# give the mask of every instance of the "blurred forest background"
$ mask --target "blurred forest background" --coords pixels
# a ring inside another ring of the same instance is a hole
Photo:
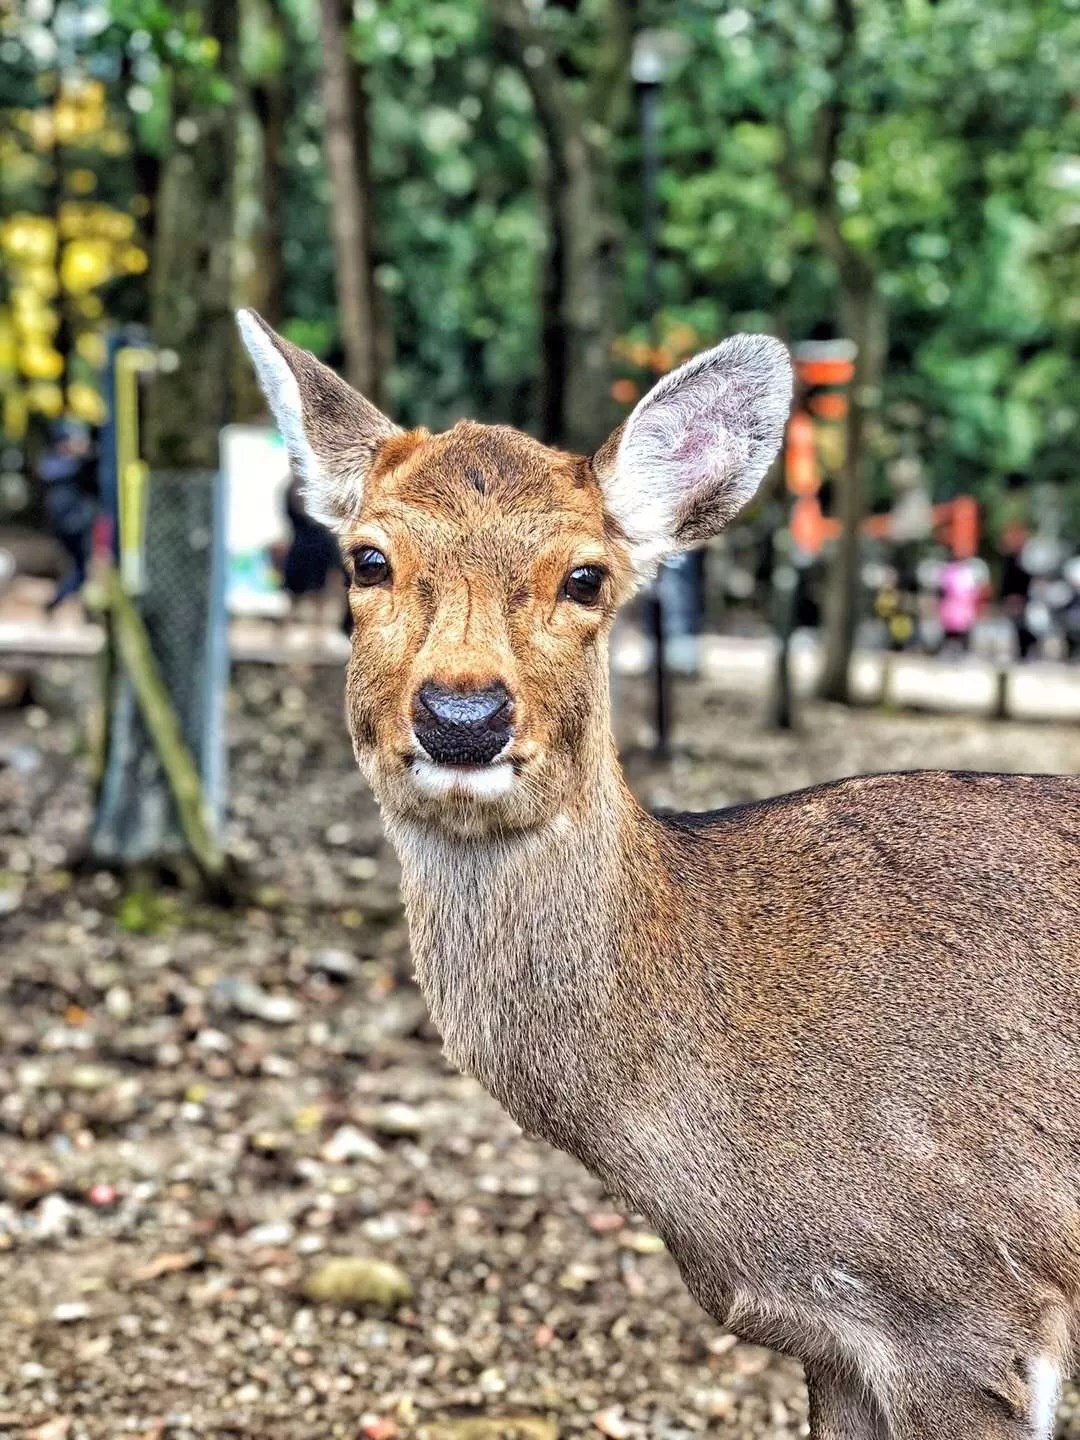
[[[921,474],[937,500],[965,491],[983,500],[991,529],[1006,524],[1019,483],[1050,486],[1072,531],[1080,526],[1075,464],[1080,336],[1080,10],[1074,0],[765,0],[745,6],[723,0],[209,0],[21,0],[0,23],[0,386],[7,439],[0,504],[13,514],[30,502],[22,451],[50,418],[102,418],[96,379],[109,326],[144,325],[175,367],[147,421],[151,464],[215,464],[220,424],[262,412],[235,341],[230,311],[241,302],[342,370],[402,422],[442,426],[463,413],[509,421],[572,447],[592,447],[659,371],[737,328],[772,330],[792,340],[846,335],[861,344],[856,393],[865,403],[858,461],[870,502],[884,503],[897,472]],[[651,328],[632,44],[643,27],[657,29],[667,72],[662,90],[658,318]]]
[[[581,451],[594,448],[661,372],[737,329],[859,345],[854,376],[789,425],[787,487],[800,417],[833,531],[814,557],[830,564],[823,693],[874,702],[854,708],[791,695],[811,625],[794,602],[811,573],[793,519],[808,494],[781,487],[710,556],[733,602],[698,671],[677,676],[670,754],[656,755],[665,667],[645,686],[647,627],[627,623],[615,718],[631,785],[649,807],[705,809],[888,767],[1080,773],[1080,246],[1080,0],[69,0],[0,0],[0,668],[0,1430],[31,1440],[197,1440],[204,1436],[361,1440],[802,1440],[808,1427],[798,1367],[704,1324],[661,1242],[572,1161],[526,1138],[474,1083],[450,1071],[415,987],[393,856],[342,726],[342,579],[318,628],[227,612],[210,555],[222,426],[268,419],[234,329],[233,308],[246,304],[341,371],[402,423],[442,427],[464,414],[512,423]],[[154,351],[139,437],[149,476],[145,572],[126,573],[124,474],[103,380],[118,345]],[[93,623],[53,625],[55,567],[4,582],[7,536],[61,538],[62,500],[70,509],[68,599],[86,576],[90,529],[119,516],[120,572],[91,573]],[[226,908],[163,881],[146,856],[183,837],[216,882],[228,857],[243,872]],[[932,529],[930,505],[959,498],[975,521],[961,543]],[[987,590],[1008,644],[967,648]],[[1058,582],[1059,632],[1028,624],[1029,589],[1047,614]],[[943,659],[892,653],[925,642],[938,605]],[[1060,1434],[1080,1440],[1080,1393],[1067,1390]],[[234,477],[242,503],[266,479],[259,460]],[[847,664],[871,594],[878,632]],[[927,503],[905,538],[894,521],[916,491]],[[83,466],[110,492],[89,504],[76,491]],[[949,544],[958,591],[938,584]]]

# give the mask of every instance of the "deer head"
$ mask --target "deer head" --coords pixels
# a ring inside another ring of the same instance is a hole
[[[239,327],[305,491],[309,511],[337,533],[350,570],[354,644],[347,679],[347,711],[357,760],[385,809],[471,834],[530,828],[572,809],[611,750],[608,710],[607,642],[616,609],[663,558],[715,535],[753,496],[779,448],[790,404],[792,372],[783,345],[765,336],[736,336],[663,377],[593,457],[567,455],[509,428],[462,421],[443,434],[402,430],[315,358],[274,333],[253,311],[241,311]]]

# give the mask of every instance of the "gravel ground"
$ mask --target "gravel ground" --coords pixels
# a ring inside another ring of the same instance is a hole
[[[38,687],[48,706],[0,713],[0,1427],[39,1440],[219,1436],[457,1440],[726,1436],[788,1437],[807,1433],[799,1367],[721,1333],[684,1293],[669,1258],[638,1218],[622,1215],[575,1162],[525,1139],[489,1098],[446,1066],[412,984],[393,864],[345,738],[336,673],[242,671],[234,694],[230,846],[262,884],[259,904],[225,913],[72,869],[90,812],[72,699],[81,691],[78,673],[54,672]],[[679,694],[684,752],[667,772],[631,752],[629,773],[651,805],[715,806],[862,770],[923,766],[1080,771],[1080,730],[807,709],[801,736],[763,736],[758,702],[694,686]],[[1073,1395],[1063,1434],[1080,1438]],[[624,724],[629,744],[641,735],[633,711]]]

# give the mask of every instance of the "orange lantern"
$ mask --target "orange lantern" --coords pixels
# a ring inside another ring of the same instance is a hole
[[[797,411],[789,420],[785,458],[785,477],[788,490],[796,496],[808,496],[816,494],[821,485],[816,458],[813,422],[805,412]]]

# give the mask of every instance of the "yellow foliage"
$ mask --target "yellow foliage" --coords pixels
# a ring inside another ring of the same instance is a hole
[[[58,322],[54,312],[34,289],[22,284],[17,284],[11,291],[10,298],[17,328],[23,335],[44,334],[52,334]]]
[[[114,157],[128,153],[130,146],[126,133],[119,126],[110,126],[103,131],[99,141],[100,150],[107,155]]]
[[[9,313],[0,309],[0,377],[6,372],[14,372],[16,365],[17,345],[14,327]]]
[[[101,131],[106,121],[105,90],[101,82],[76,76],[66,79],[63,92],[53,108],[53,122],[56,142],[66,144],[91,139]]]
[[[66,240],[77,238],[86,232],[87,224],[84,208],[81,202],[67,201],[61,204],[57,213],[57,223],[60,236]]]
[[[106,415],[106,408],[101,396],[94,387],[84,382],[73,382],[68,388],[67,396],[69,409],[75,417],[91,425],[98,425],[104,422]]]
[[[91,239],[73,240],[66,244],[62,254],[60,271],[62,284],[67,291],[75,295],[82,294],[102,284],[114,274],[111,247],[105,239]]]
[[[61,236],[68,239],[79,237],[87,233],[92,227],[92,217],[95,207],[92,202],[78,201],[65,201],[59,206],[58,217],[58,225]]]
[[[92,201],[65,201],[59,209],[59,225],[62,236],[69,239],[104,237],[118,241],[128,240],[135,231],[135,220],[129,214]]]
[[[80,195],[90,194],[97,186],[97,177],[92,170],[85,168],[79,168],[69,173],[67,177],[67,183],[73,192]]]
[[[81,110],[85,114],[104,113],[106,102],[106,89],[103,81],[80,74],[69,74],[64,80],[64,98]]]
[[[56,225],[49,217],[34,215],[27,212],[17,212],[0,226],[0,246],[11,261],[27,264],[52,262],[55,256],[57,241]]]
[[[62,389],[58,384],[46,382],[37,382],[28,386],[25,392],[27,404],[30,409],[51,419],[60,418],[64,409],[64,398]]]
[[[18,112],[22,126],[29,134],[34,149],[40,152],[50,151],[54,148],[56,133],[53,112],[45,108],[37,108],[31,111]]]
[[[119,210],[110,210],[102,209],[95,218],[99,233],[103,234],[117,241],[129,240],[135,231],[135,222],[132,216]]]
[[[59,379],[63,375],[64,367],[63,355],[50,346],[37,341],[22,346],[19,355],[19,368],[24,375],[33,380],[48,381]]]
[[[24,344],[37,342],[46,343],[60,329],[60,316],[53,308],[45,307],[33,310],[15,307],[15,323],[20,342]]]
[[[149,266],[149,259],[147,253],[136,245],[125,246],[120,255],[120,262],[125,272],[129,274],[140,274],[145,273]]]
[[[80,137],[80,119],[78,111],[71,105],[62,101],[56,105],[52,115],[52,120],[56,141],[61,144],[70,144]]]
[[[59,282],[54,266],[46,264],[33,264],[20,267],[20,279],[23,284],[44,300],[54,299],[59,290]]]
[[[14,388],[4,392],[2,414],[2,427],[4,435],[10,440],[17,443],[25,438],[28,422],[26,398],[21,388]]]
[[[77,354],[88,363],[96,368],[104,364],[106,357],[106,347],[104,338],[99,332],[92,330],[86,330],[78,335],[75,345]]]
[[[147,197],[137,196],[122,210],[99,202],[99,162],[89,157],[63,175],[66,195],[54,216],[19,211],[0,220],[0,265],[8,282],[5,306],[0,306],[0,415],[6,435],[16,438],[26,432],[29,414],[56,420],[67,413],[93,425],[106,419],[104,402],[95,385],[82,378],[64,387],[65,358],[56,342],[65,313],[75,326],[76,373],[94,371],[106,362],[105,338],[98,328],[106,310],[98,289],[118,275],[144,275],[151,263],[138,235],[139,219],[151,211]],[[17,180],[17,168],[35,189],[41,182],[43,164],[48,165],[61,145],[71,145],[99,155],[121,156],[130,152],[130,140],[122,124],[109,114],[105,85],[81,75],[67,75],[56,98],[51,74],[39,80],[40,103],[22,110],[6,110],[7,129],[0,136],[0,165],[6,177]]]

